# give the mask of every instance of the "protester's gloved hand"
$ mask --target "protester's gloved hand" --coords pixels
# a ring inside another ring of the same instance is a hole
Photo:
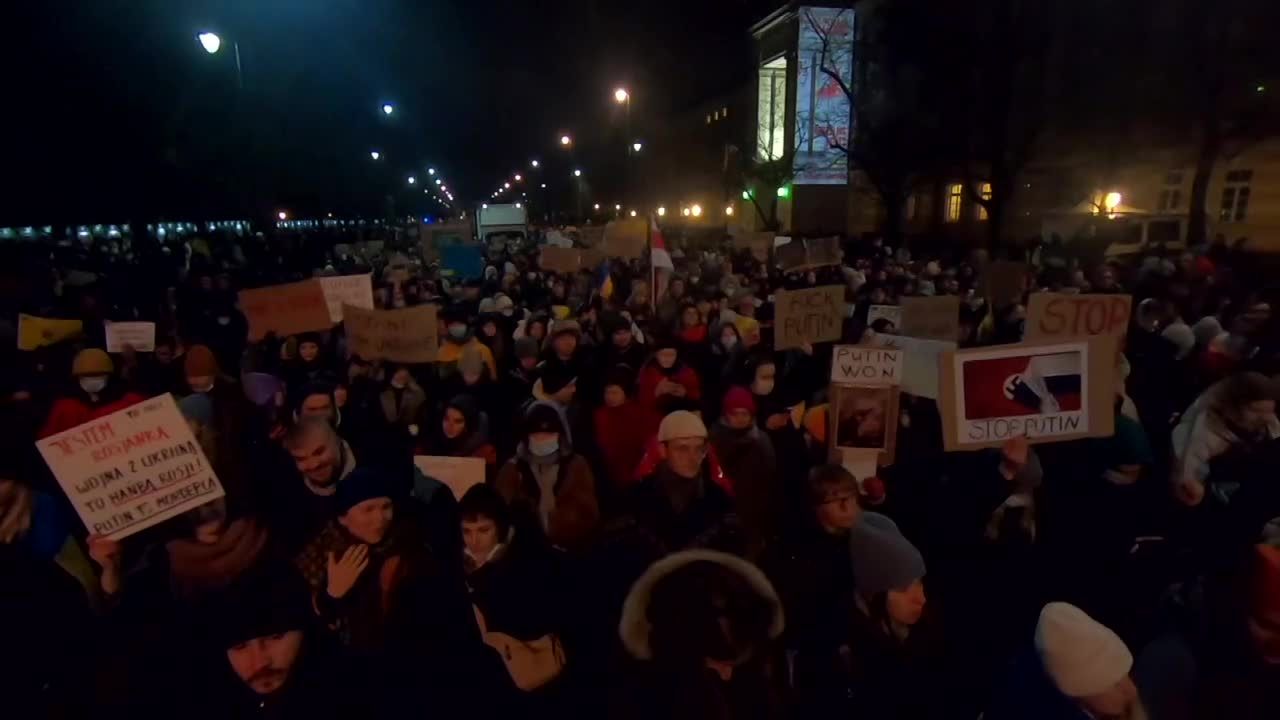
[[[327,594],[334,599],[341,599],[350,591],[368,564],[368,547],[362,543],[348,547],[340,559],[336,559],[333,552],[328,553],[327,572]]]

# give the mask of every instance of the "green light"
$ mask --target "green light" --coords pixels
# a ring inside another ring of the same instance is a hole
[[[790,191],[789,186],[781,186],[777,188],[776,193],[777,197],[784,198],[789,197]]]

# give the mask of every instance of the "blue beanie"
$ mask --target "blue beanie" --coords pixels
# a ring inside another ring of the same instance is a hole
[[[367,467],[357,467],[339,482],[334,495],[335,511],[337,516],[342,516],[355,505],[370,499],[384,497],[395,500],[396,494],[396,483],[384,470]]]
[[[890,590],[904,590],[926,574],[924,559],[916,548],[905,538],[891,519],[879,513],[865,512],[850,531],[850,550],[855,586],[862,593],[869,596]]]

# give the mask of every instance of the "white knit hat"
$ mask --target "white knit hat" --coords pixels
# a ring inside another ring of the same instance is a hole
[[[1111,630],[1096,621],[1074,605],[1061,602],[1051,602],[1043,608],[1036,627],[1035,644],[1046,672],[1063,694],[1076,699],[1107,691],[1128,674],[1133,664],[1133,657],[1123,641]]]
[[[698,416],[689,411],[679,410],[671,413],[664,417],[660,424],[658,438],[660,442],[666,442],[670,440],[682,438],[706,438],[708,433],[704,423]]]

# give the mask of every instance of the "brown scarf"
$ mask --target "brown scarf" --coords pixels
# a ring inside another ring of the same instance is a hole
[[[250,567],[260,555],[268,540],[268,532],[251,518],[240,518],[230,523],[214,544],[203,544],[187,537],[167,542],[172,587],[177,595],[183,597],[224,588],[240,574]]]

